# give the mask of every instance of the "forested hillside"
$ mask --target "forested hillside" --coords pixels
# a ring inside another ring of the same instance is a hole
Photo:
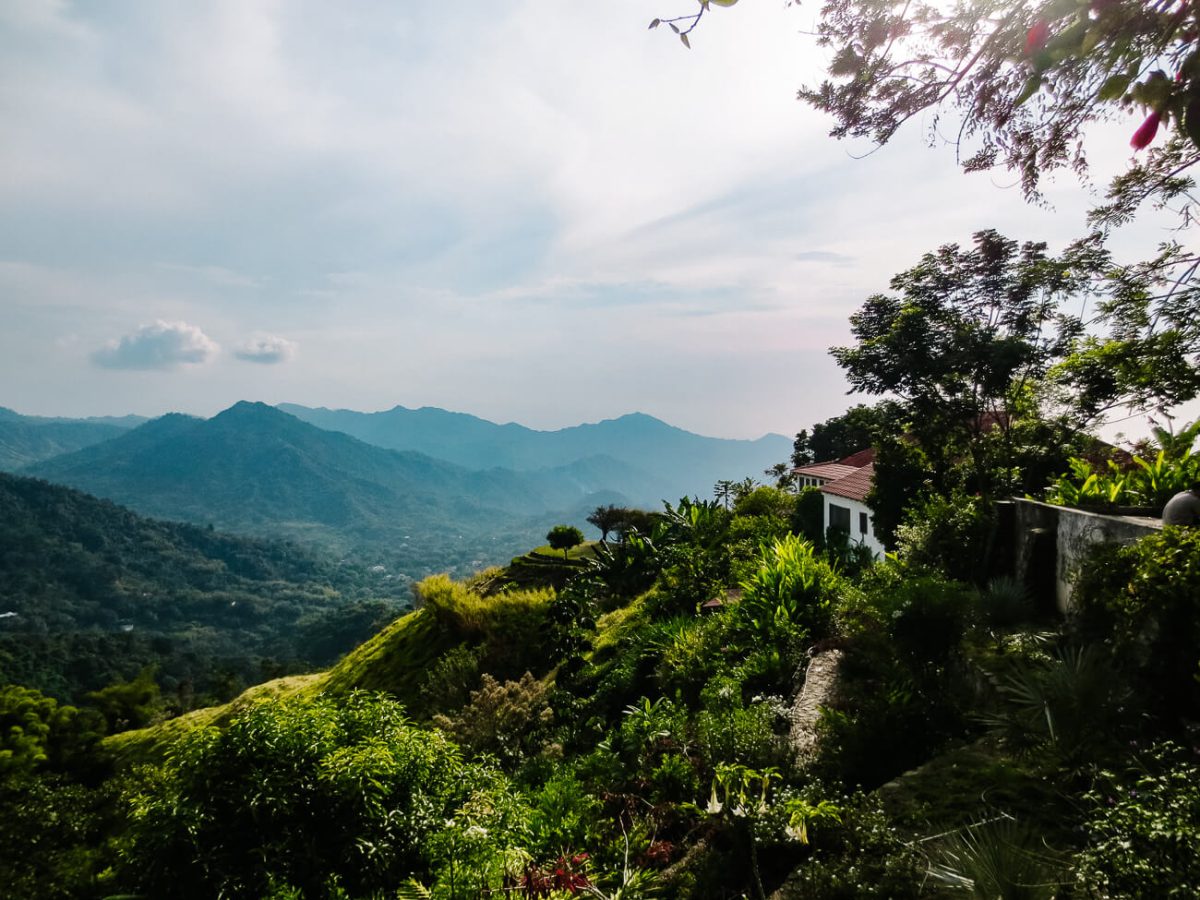
[[[472,571],[486,564],[502,562],[539,541],[548,517],[581,521],[599,503],[625,501],[624,495],[603,488],[620,481],[643,493],[645,479],[609,459],[587,459],[554,469],[523,473],[500,469],[472,471],[413,452],[399,452],[372,446],[343,434],[321,430],[264,404],[240,403],[209,420],[168,414],[114,440],[25,469],[29,473],[123,503],[145,514],[212,525],[242,533],[284,537],[321,546],[416,577],[440,570]]]
[[[20,467],[80,449],[118,436],[141,422],[137,417],[109,418],[98,418],[79,420],[25,416],[0,406],[0,471],[14,471]]]
[[[328,663],[367,635],[408,601],[406,588],[282,542],[238,538],[203,527],[151,520],[104,500],[37,480],[0,474],[0,683],[15,682],[67,699],[134,675],[145,665],[157,665],[163,687],[199,695],[221,694],[275,675]]]

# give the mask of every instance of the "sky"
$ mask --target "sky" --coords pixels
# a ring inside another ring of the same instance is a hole
[[[753,0],[711,12],[685,49],[666,29],[647,30],[650,18],[690,12],[693,0],[494,0],[488,3],[259,0],[154,1],[5,0],[0,18],[0,405],[37,415],[212,414],[242,399],[359,409],[434,406],[551,429],[640,410],[699,433],[730,438],[793,433],[867,398],[852,396],[826,348],[850,342],[848,315],[925,252],[985,228],[1060,248],[1083,232],[1088,195],[1071,177],[1050,184],[1051,209],[1032,208],[1003,174],[962,175],[949,147],[928,145],[928,122],[915,122],[879,152],[829,139],[830,122],[795,99],[798,87],[816,80],[826,60],[809,35],[817,7]],[[1128,125],[1118,122],[1115,140],[1097,142],[1100,166],[1125,160]],[[1153,242],[1164,236],[1148,226],[1129,241]]]

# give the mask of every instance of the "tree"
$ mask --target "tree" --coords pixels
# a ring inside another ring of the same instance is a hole
[[[731,500],[734,494],[735,483],[727,479],[718,480],[714,485],[714,495],[717,501],[723,504],[726,509],[730,507]]]
[[[620,525],[627,517],[627,510],[614,505],[598,506],[587,518],[587,522],[601,531],[601,542],[607,542],[608,535]]]
[[[1200,158],[1200,8],[1180,0],[1093,0],[1089,4],[1053,0],[1016,4],[1000,0],[970,0],[952,5],[917,0],[897,5],[871,0],[826,0],[817,30],[819,43],[834,52],[825,81],[800,90],[800,98],[835,117],[834,137],[865,137],[883,145],[913,116],[932,109],[931,140],[945,141],[942,113],[957,113],[948,138],[967,172],[1001,165],[1019,174],[1026,196],[1038,200],[1041,175],[1064,166],[1086,173],[1085,127],[1140,106],[1149,116],[1130,138],[1135,150],[1147,149],[1163,126],[1169,135],[1112,182],[1105,201],[1090,216],[1093,243],[1130,221],[1146,203],[1176,208],[1182,230],[1194,220],[1193,178],[1187,172]],[[1094,335],[1076,346],[1068,367],[1081,394],[1097,413],[1116,405],[1167,407],[1196,395],[1200,385],[1196,363],[1200,348],[1200,256],[1181,241],[1165,241],[1152,259],[1130,265],[1108,264],[1106,295],[1100,303]]]
[[[1086,5],[1055,0],[1015,4],[1001,0],[971,0],[951,6],[918,0],[900,5],[870,0],[827,0],[817,30],[819,44],[834,51],[827,78],[819,86],[802,88],[799,97],[835,117],[834,137],[864,137],[885,144],[905,122],[923,111],[948,107],[960,113],[955,143],[966,171],[1002,164],[1020,173],[1026,193],[1035,195],[1042,173],[1068,164],[1079,169],[1087,164],[1081,137],[1087,125],[1138,105],[1150,111],[1149,119],[1130,138],[1134,148],[1143,149],[1153,140],[1161,122],[1189,143],[1187,165],[1195,162],[1200,144],[1200,62],[1195,45],[1200,15],[1186,3],[1166,0],[1145,4],[1131,0],[1094,0]]]
[[[908,120],[927,112],[931,143],[951,143],[966,172],[1001,166],[1018,174],[1026,197],[1039,202],[1042,175],[1067,166],[1086,178],[1085,129],[1094,122],[1112,119],[1140,108],[1148,115],[1129,140],[1136,152],[1146,150],[1110,183],[1105,199],[1089,215],[1090,241],[1099,246],[1114,229],[1130,222],[1146,204],[1177,211],[1180,232],[1193,227],[1197,213],[1191,169],[1200,159],[1200,6],[1181,0],[1094,0],[1090,2],[971,0],[949,5],[930,0],[889,3],[878,0],[825,0],[817,26],[818,43],[833,53],[824,81],[801,88],[798,97],[835,118],[832,136],[886,143]],[[1104,286],[1089,332],[1064,363],[1081,398],[1098,414],[1116,406],[1165,409],[1200,393],[1200,253],[1183,238],[1164,241],[1151,258],[1130,264],[1107,261]],[[1154,144],[1160,129],[1167,137]]]
[[[253,705],[222,729],[200,728],[186,735],[161,766],[130,782],[123,797],[130,818],[123,873],[146,895],[191,898],[268,896],[272,884],[289,886],[307,897],[331,897],[333,878],[352,896],[376,895],[427,869],[427,846],[480,776],[463,762],[457,748],[438,731],[413,727],[397,702],[358,691],[343,699],[291,700]]]
[[[581,530],[574,526],[560,524],[553,527],[546,535],[547,540],[551,548],[563,550],[565,561],[568,557],[568,551],[584,542],[584,536]]]
[[[908,419],[908,431],[929,457],[935,472],[944,476],[952,466],[966,463],[974,490],[1012,489],[1011,476],[1004,475],[1020,465],[1014,426],[1024,418],[1040,419],[1054,399],[1047,380],[1053,365],[1068,357],[1083,324],[1060,311],[1062,301],[1091,289],[1089,274],[1095,259],[1078,247],[1058,259],[1047,257],[1045,244],[1019,244],[992,231],[976,233],[972,249],[950,244],[924,256],[918,265],[892,278],[893,295],[872,295],[850,319],[856,345],[831,349],[855,391],[899,397]],[[1063,429],[1069,433],[1071,423],[1064,419]]]
[[[792,464],[797,467],[817,462],[835,461],[874,446],[880,435],[893,432],[903,417],[900,405],[890,401],[885,401],[872,405],[858,404],[842,414],[813,425],[811,436],[806,429],[797,433],[793,446]]]

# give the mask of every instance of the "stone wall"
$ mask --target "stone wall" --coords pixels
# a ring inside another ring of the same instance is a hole
[[[1061,613],[1069,611],[1075,573],[1089,548],[1098,542],[1128,543],[1162,528],[1160,519],[1129,516],[1106,515],[1024,499],[1015,499],[997,504],[1001,548],[997,548],[1005,558],[1003,567],[1023,581],[1039,604],[1052,605]]]

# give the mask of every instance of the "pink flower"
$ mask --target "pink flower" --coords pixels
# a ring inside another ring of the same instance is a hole
[[[1131,147],[1136,150],[1144,149],[1151,143],[1156,135],[1160,122],[1161,117],[1159,112],[1153,111],[1134,133],[1130,142]]]
[[[1050,25],[1044,20],[1039,19],[1035,23],[1028,31],[1025,46],[1025,54],[1028,58],[1044,48],[1050,36]]]

